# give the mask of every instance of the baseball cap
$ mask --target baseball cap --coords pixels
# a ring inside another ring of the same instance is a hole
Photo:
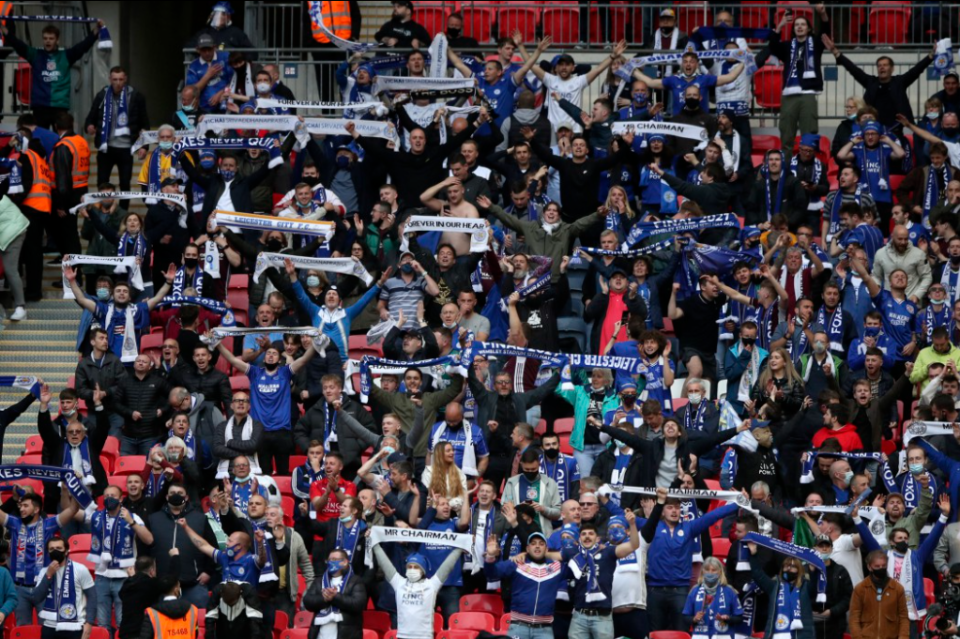
[[[178,186],[183,184],[182,180],[170,177],[164,179],[161,183],[161,188],[174,185]]]
[[[569,54],[562,54],[556,58],[555,64],[565,63],[574,64],[575,66],[575,61],[573,57]]]
[[[547,539],[545,535],[541,532],[535,532],[528,536],[527,544],[529,544],[536,538],[542,539],[544,543],[547,543]]]
[[[611,272],[610,276],[610,280],[611,279],[617,275],[621,275],[626,278],[629,278],[629,276],[625,270],[621,268],[616,268]]]
[[[203,34],[198,38],[197,45],[196,49],[215,48],[216,46],[216,42],[212,36],[208,34]]]
[[[676,17],[676,14],[674,10],[669,8],[665,8],[659,13],[660,17]]]
[[[411,0],[394,0],[390,3],[393,5],[400,5],[405,6],[411,10],[415,9],[413,3]]]
[[[816,538],[814,546],[825,544],[832,546],[834,541],[828,535],[824,534],[819,534]]]

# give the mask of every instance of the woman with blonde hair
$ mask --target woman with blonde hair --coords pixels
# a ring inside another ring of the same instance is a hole
[[[796,369],[788,352],[782,347],[771,352],[767,360],[767,365],[760,374],[756,383],[751,391],[751,402],[745,402],[745,407],[752,413],[768,403],[773,403],[780,407],[784,414],[792,415],[802,407],[805,395],[805,390],[803,381]]]
[[[423,471],[422,482],[429,490],[431,494],[436,493],[448,499],[453,510],[459,512],[468,499],[467,478],[460,468],[455,465],[455,453],[452,443],[443,440],[437,444],[433,450],[431,464]]]
[[[813,598],[811,582],[806,576],[806,572],[802,562],[794,557],[788,557],[782,562],[780,575],[774,578],[767,575],[762,564],[756,555],[757,545],[753,543],[748,543],[752,576],[755,582],[768,596],[768,619],[764,634],[764,639],[814,639],[816,635],[812,611]]]
[[[861,109],[866,106],[865,101],[859,96],[851,96],[846,99],[844,109],[846,118],[839,123],[831,147],[831,155],[835,160],[840,150],[853,135],[855,128],[859,126],[857,123],[857,115]]]
[[[715,557],[708,557],[702,564],[699,580],[689,593],[683,610],[684,624],[693,627],[692,633],[694,637],[712,638],[731,637],[731,628],[741,623],[744,612],[740,604],[737,591],[728,585],[723,564]]]

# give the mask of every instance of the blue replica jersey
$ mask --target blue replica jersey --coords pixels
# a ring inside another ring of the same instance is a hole
[[[709,112],[709,88],[717,86],[717,76],[706,74],[708,75],[696,75],[688,79],[681,75],[675,75],[666,77],[662,79],[663,84],[666,89],[671,92],[673,99],[673,115],[678,115],[683,109],[685,105],[684,93],[689,86],[696,86],[700,89],[701,99],[701,107],[704,112]]]
[[[442,544],[422,543],[419,551],[426,557],[432,568],[428,577],[432,577],[450,554],[450,547]],[[457,562],[454,568],[443,585],[461,587],[463,583],[462,572],[462,560]],[[451,519],[443,522],[433,521],[427,530],[445,532],[458,532],[456,520]]]
[[[854,146],[853,151],[856,163],[861,171],[860,185],[868,189],[875,202],[892,203],[892,192],[890,186],[890,157],[892,153],[892,148],[882,143],[873,149],[867,149],[863,144]]]
[[[898,349],[895,355],[897,361],[904,361],[908,359],[901,354],[901,349],[913,340],[913,331],[918,310],[918,306],[908,299],[901,302],[896,301],[890,292],[886,290],[882,290],[879,295],[872,298],[873,303],[876,308],[883,316],[883,323],[884,333],[890,337],[897,345]]]
[[[294,375],[289,366],[282,366],[272,375],[259,366],[250,366],[247,375],[250,381],[251,403],[251,414],[254,419],[262,423],[266,431],[291,430],[291,381]]]
[[[118,357],[122,357],[124,339],[126,327],[126,311],[119,309],[114,309],[109,325],[105,327],[112,303],[97,302],[94,315],[107,332],[110,346],[110,351]],[[148,329],[150,325],[150,313],[146,303],[139,303],[134,305],[135,311],[133,319],[134,338],[137,343],[137,349],[139,352],[140,337],[141,331]]]
[[[486,81],[481,73],[476,76],[479,89],[490,103],[496,114],[494,122],[497,127],[501,126],[504,120],[513,115],[517,85],[514,81],[512,73],[505,73],[498,82],[491,84]]]
[[[222,578],[224,582],[230,582],[247,583],[255,587],[258,586],[260,579],[260,570],[256,562],[256,557],[252,554],[248,553],[238,559],[232,559],[228,557],[226,552],[215,549],[213,559],[222,567]]]
[[[462,469],[464,452],[467,438],[465,428],[461,428],[454,430],[447,428],[438,440],[450,442],[454,449],[455,455],[455,464]],[[465,421],[464,424],[470,428],[472,442],[477,460],[490,454],[481,429],[474,424]],[[428,444],[428,450],[432,453],[437,433],[443,422],[439,422],[433,426]]]

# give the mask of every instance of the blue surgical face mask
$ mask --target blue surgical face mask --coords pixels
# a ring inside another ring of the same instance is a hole
[[[345,156],[338,156],[336,160],[338,167],[342,169],[348,168],[350,165],[350,158]]]
[[[220,174],[225,181],[230,181],[234,179],[236,175],[235,171],[226,170],[221,168]]]
[[[412,264],[408,263],[401,266],[401,271],[406,274],[410,274],[414,272],[414,269]]]
[[[340,522],[347,524],[353,521],[353,517],[350,515],[346,515],[348,516],[343,516],[339,517]]]
[[[846,486],[849,486],[855,474],[851,471],[847,471],[844,475],[844,482]]]
[[[309,276],[306,281],[308,287],[312,288],[316,288],[320,286],[320,278],[316,276]]]
[[[940,115],[939,112],[927,112],[926,114],[926,118],[931,121],[939,119]]]
[[[880,327],[865,327],[865,336],[875,338],[879,336],[880,332]]]
[[[561,546],[566,549],[571,548],[576,546],[578,542],[574,539],[566,536],[562,536],[561,539]]]
[[[909,464],[909,471],[914,475],[919,475],[923,473],[925,469],[923,464]]]
[[[228,558],[233,559],[239,553],[241,549],[239,545],[234,546],[226,547],[226,553]]]
[[[855,113],[846,116],[848,120],[853,121],[855,121],[857,118],[857,114]]]
[[[172,150],[173,146],[174,146],[174,142],[170,141],[160,141],[159,146],[161,150],[166,151]]]
[[[396,452],[396,450],[391,446],[387,446],[382,449],[388,452],[388,457]]]
[[[339,572],[343,567],[341,561],[329,560],[327,563],[327,572],[329,575],[333,575]]]
[[[704,584],[712,588],[719,584],[720,578],[720,573],[712,573],[704,572],[703,574],[702,572]]]
[[[243,478],[238,477],[234,477],[233,481],[236,483],[241,483],[241,484],[249,482],[252,478],[252,475],[248,475],[247,477]]]
[[[100,301],[105,301],[109,300],[110,294],[109,289],[105,288],[97,288],[97,296]]]
[[[215,167],[216,163],[214,159],[202,159],[200,162],[200,167],[205,170],[209,170]]]
[[[621,526],[616,526],[608,529],[608,538],[611,543],[619,545],[624,542],[627,538],[627,533]]]
[[[635,104],[646,104],[648,96],[646,92],[640,92],[635,92],[632,94],[632,98]]]

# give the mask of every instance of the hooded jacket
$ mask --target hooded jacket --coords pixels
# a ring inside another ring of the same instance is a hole
[[[550,121],[537,109],[517,109],[510,117],[505,119],[501,127],[501,132],[505,139],[498,150],[505,150],[527,140],[520,131],[525,127],[532,127],[535,132],[534,140],[545,147],[549,147],[552,140],[552,127]]]

